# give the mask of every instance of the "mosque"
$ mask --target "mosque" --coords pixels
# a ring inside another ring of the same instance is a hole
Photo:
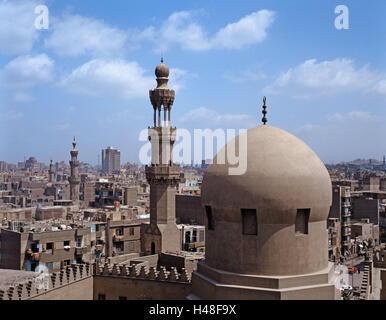
[[[205,258],[197,263],[197,269],[188,275],[185,269],[148,267],[150,262],[179,249],[179,231],[176,225],[175,208],[176,185],[179,179],[179,168],[173,164],[172,152],[177,130],[171,126],[171,111],[176,93],[167,87],[170,70],[162,60],[156,69],[157,88],[150,91],[150,98],[154,111],[154,126],[149,128],[149,137],[152,147],[152,164],[146,167],[146,176],[150,186],[150,222],[141,232],[143,260],[131,265],[77,266],[53,275],[49,290],[43,294],[32,286],[18,287],[19,297],[33,299],[34,294],[41,299],[62,298],[119,299],[123,297],[131,299],[248,300],[298,300],[310,299],[333,300],[341,298],[333,263],[328,261],[328,240],[327,221],[332,199],[330,174],[320,159],[304,142],[287,132],[267,124],[267,105],[264,97],[262,124],[243,133],[225,146],[216,156],[204,175],[201,192],[202,210],[206,212],[205,235],[206,248]],[[246,142],[246,151],[239,155],[246,157],[246,171],[240,175],[229,174],[232,166],[227,158],[227,148],[237,150],[243,138]],[[71,163],[73,192],[77,192],[77,154],[75,140]],[[15,295],[16,289],[7,292],[9,297]]]
[[[315,153],[302,141],[289,133],[267,124],[266,101],[264,97],[263,116],[263,124],[244,133],[245,137],[238,137],[230,143],[235,145],[237,151],[241,138],[246,138],[246,154],[239,155],[247,157],[245,174],[239,175],[229,175],[231,166],[228,162],[218,163],[217,159],[226,159],[228,144],[221,150],[206,171],[202,186],[202,204],[207,216],[206,231],[206,251],[205,260],[198,263],[198,270],[192,273],[192,290],[187,299],[340,299],[340,293],[335,284],[334,264],[328,261],[328,243],[327,220],[332,200],[330,176],[325,166]],[[167,90],[168,67],[162,62],[156,69],[158,89],[150,92],[151,101],[154,107],[154,128],[158,112],[158,124],[160,127],[161,105],[164,105],[164,120],[170,124],[170,112],[174,99],[174,93]],[[165,162],[157,165],[153,163],[153,172],[156,167],[170,168],[162,172],[163,182],[173,186],[174,171],[170,152]],[[172,150],[174,129],[172,128],[160,140],[167,139]],[[171,246],[173,242],[167,239],[175,236],[175,232],[163,235],[163,241]],[[157,195],[157,200],[163,198],[166,192],[170,198],[170,189],[164,186],[164,191]],[[154,208],[153,216],[157,216],[158,209]],[[152,143],[153,153],[158,149]],[[151,198],[151,203],[159,203]]]

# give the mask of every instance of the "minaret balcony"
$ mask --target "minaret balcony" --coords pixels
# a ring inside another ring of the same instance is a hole
[[[163,180],[161,179],[168,180],[178,180],[180,176],[180,169],[179,167],[164,165],[157,165],[153,166],[147,166],[146,169],[146,177],[148,180],[156,179]]]

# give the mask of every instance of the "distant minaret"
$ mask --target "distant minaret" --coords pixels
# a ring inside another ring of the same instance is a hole
[[[383,159],[383,164],[385,167],[386,163],[386,157],[384,154]]]
[[[175,203],[176,186],[179,182],[180,168],[173,165],[172,155],[173,149],[173,145],[176,139],[176,128],[171,128],[171,111],[175,97],[175,92],[169,89],[167,85],[169,80],[169,69],[161,58],[161,63],[157,66],[155,71],[157,83],[157,88],[149,92],[151,101],[154,111],[154,126],[149,129],[149,139],[151,143],[152,151],[152,159],[151,166],[146,166],[146,178],[150,185],[150,224],[145,230],[143,243],[144,249],[147,254],[156,254],[160,252],[176,252],[181,250],[179,231],[176,224]],[[162,110],[164,113],[163,121],[161,121],[161,114]]]
[[[79,175],[79,162],[77,158],[78,154],[78,152],[76,149],[76,141],[74,136],[73,146],[73,150],[70,152],[71,156],[71,160],[69,163],[71,167],[71,174],[68,180],[69,180],[70,186],[70,198],[73,202],[73,204],[78,204],[79,202],[79,186],[80,182]]]
[[[53,162],[54,161],[50,160],[49,173],[49,182],[51,183],[53,182],[54,172],[55,174],[54,169]]]

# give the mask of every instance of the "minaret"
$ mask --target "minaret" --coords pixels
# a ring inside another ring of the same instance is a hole
[[[70,198],[73,202],[73,204],[78,204],[79,202],[79,186],[80,182],[79,175],[79,162],[77,158],[78,154],[78,152],[76,149],[76,141],[74,136],[73,146],[73,150],[70,152],[71,156],[71,160],[69,163],[71,167],[71,174],[68,180],[69,180],[70,186]]]
[[[179,167],[174,166],[172,158],[173,145],[176,139],[176,128],[171,128],[171,111],[175,96],[175,92],[168,88],[169,69],[161,58],[161,63],[157,66],[155,71],[157,83],[157,88],[149,92],[150,98],[154,112],[154,123],[153,127],[149,127],[149,139],[151,143],[152,151],[152,161],[151,166],[146,166],[146,178],[150,185],[150,224],[145,230],[143,246],[144,251],[148,254],[155,254],[161,252],[179,252],[181,248],[179,231],[176,224],[175,207],[175,198],[176,190],[179,180]],[[163,122],[161,119],[161,113],[163,110]]]
[[[53,162],[54,161],[50,160],[49,173],[49,183],[52,183],[53,181],[54,173],[55,173],[54,171]]]

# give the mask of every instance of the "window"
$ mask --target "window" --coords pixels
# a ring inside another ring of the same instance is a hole
[[[123,234],[123,230],[121,229],[116,229],[115,233],[117,237],[118,236],[122,236]]]
[[[204,242],[205,240],[205,232],[204,230],[200,230],[199,233],[199,242]]]
[[[131,230],[129,232],[130,236],[134,236],[134,228],[130,228],[129,230]]]
[[[185,243],[190,243],[191,237],[190,231],[186,231],[185,234]]]
[[[47,243],[46,246],[46,250],[52,250],[53,248],[53,243]]]
[[[104,294],[98,294],[98,300],[106,300],[106,295]]]
[[[257,235],[257,218],[256,209],[241,209],[242,221],[242,231],[243,235]]]
[[[208,230],[214,230],[214,222],[212,214],[212,207],[210,206],[205,206],[206,213],[208,222]]]
[[[70,241],[68,240],[69,241],[64,241],[64,246],[70,246]]]
[[[134,242],[129,242],[129,249],[130,251],[134,251]]]
[[[194,229],[192,235],[192,241],[193,243],[197,242],[197,231],[198,230]]]
[[[82,248],[83,246],[83,238],[82,236],[78,236],[77,238],[76,236],[76,247],[78,248]]]
[[[119,242],[115,243],[115,251],[118,252],[123,252],[124,250],[124,243],[122,242]]]
[[[295,224],[295,231],[296,235],[300,235],[304,234],[304,235],[308,234],[308,226],[310,213],[310,209],[298,209],[297,212]]]

